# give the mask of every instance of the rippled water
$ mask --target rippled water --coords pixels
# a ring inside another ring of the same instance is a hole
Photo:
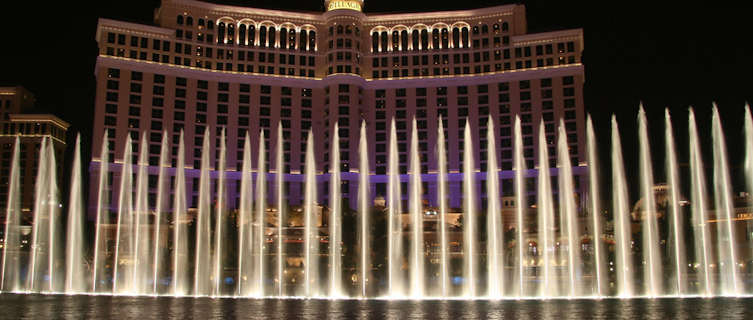
[[[294,299],[276,300],[145,297],[32,295],[1,294],[0,299],[0,319],[90,319],[94,318],[113,319],[225,319],[232,318],[255,319],[492,319],[676,319],[699,318],[722,319],[743,319],[752,317],[753,298],[674,299],[670,298],[621,300],[617,299],[587,300],[455,301],[319,300],[298,300]]]

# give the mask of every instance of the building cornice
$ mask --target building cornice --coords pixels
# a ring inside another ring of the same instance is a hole
[[[556,41],[569,40],[577,40],[582,44],[583,36],[583,29],[579,28],[575,29],[559,30],[550,32],[534,33],[510,37],[513,46],[524,46],[542,43],[551,43]]]

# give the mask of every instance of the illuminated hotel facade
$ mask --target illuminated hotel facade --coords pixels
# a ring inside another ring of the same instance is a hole
[[[486,152],[497,152],[502,197],[513,195],[513,124],[516,116],[521,116],[526,167],[537,168],[539,122],[543,121],[549,147],[550,165],[554,165],[557,124],[564,120],[579,194],[585,190],[585,119],[583,95],[584,67],[581,62],[583,35],[581,29],[528,34],[524,5],[509,5],[456,11],[376,14],[362,12],[363,0],[325,1],[326,12],[294,12],[230,6],[190,0],[163,0],[155,15],[155,25],[143,25],[100,18],[96,36],[100,48],[95,71],[97,80],[90,185],[96,195],[100,147],[108,142],[114,192],[116,188],[127,135],[132,137],[135,164],[141,135],[146,132],[150,165],[158,165],[163,130],[169,134],[171,165],[176,166],[178,143],[181,130],[185,133],[188,205],[196,207],[201,153],[210,152],[216,169],[221,128],[226,128],[229,207],[237,209],[244,138],[248,132],[255,160],[261,131],[265,131],[266,168],[275,169],[278,122],[283,127],[286,197],[291,205],[300,204],[303,198],[303,173],[307,131],[314,131],[320,203],[329,203],[328,188],[332,129],[339,124],[343,197],[356,208],[360,125],[363,120],[367,125],[372,197],[385,196],[390,121],[395,118],[401,173],[407,173],[412,119],[416,118],[425,197],[430,205],[436,205],[436,138],[440,115],[445,131],[451,207],[462,207],[463,132],[466,120],[470,122],[480,207],[485,206]],[[494,122],[497,150],[487,150],[488,119]],[[210,130],[212,150],[202,150],[204,130]],[[270,175],[269,200],[274,200],[274,178]],[[535,195],[535,179],[529,179],[529,192]],[[96,197],[91,197],[90,209],[96,207]],[[403,199],[407,199],[407,187],[403,187]]]

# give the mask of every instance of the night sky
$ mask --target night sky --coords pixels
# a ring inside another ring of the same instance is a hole
[[[584,64],[586,72],[585,95],[586,110],[594,116],[601,149],[603,172],[608,173],[609,117],[614,113],[620,122],[628,177],[637,175],[637,140],[635,119],[639,101],[643,101],[649,117],[657,181],[663,181],[663,108],[669,107],[674,117],[680,162],[687,160],[687,107],[695,106],[701,132],[706,139],[706,163],[710,164],[710,113],[713,100],[719,104],[728,140],[731,166],[740,168],[743,160],[742,125],[744,102],[753,102],[753,26],[747,11],[739,7],[720,7],[686,2],[674,7],[658,7],[655,1],[630,2],[602,1],[595,4],[590,1],[524,1],[530,33],[583,27],[585,36]],[[98,47],[95,41],[96,22],[99,17],[149,24],[153,24],[153,11],[160,5],[158,0],[84,2],[59,1],[53,4],[16,0],[13,9],[6,9],[0,23],[3,45],[0,51],[0,85],[23,85],[36,94],[38,108],[53,113],[72,124],[72,132],[81,132],[85,139],[85,159],[89,158],[88,141],[91,134],[95,82],[93,70]],[[412,12],[476,8],[516,2],[506,1],[461,1],[445,4],[435,0],[387,1],[366,0],[365,12]],[[323,1],[259,1],[216,1],[212,2],[262,8],[323,12]],[[742,175],[733,170],[736,184],[742,187]],[[73,142],[75,133],[70,135],[69,142]]]

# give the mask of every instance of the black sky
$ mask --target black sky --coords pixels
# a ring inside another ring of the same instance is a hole
[[[629,176],[633,176],[636,170],[637,146],[635,131],[635,118],[639,101],[643,101],[649,115],[653,149],[657,166],[663,162],[663,109],[668,106],[674,116],[681,162],[686,158],[687,107],[695,106],[701,132],[708,132],[712,100],[719,104],[728,138],[731,165],[738,168],[742,161],[742,115],[744,103],[753,99],[753,28],[748,11],[741,7],[716,5],[719,2],[678,2],[673,6],[654,1],[554,1],[534,0],[522,2],[526,5],[529,32],[549,31],[567,28],[583,28],[585,37],[584,63],[586,72],[585,101],[587,111],[593,115],[602,147],[602,163],[608,160],[609,117],[614,113],[620,122]],[[0,53],[0,85],[20,84],[35,92],[39,107],[72,123],[72,131],[82,133],[86,141],[90,138],[94,93],[94,63],[98,48],[95,40],[96,22],[99,17],[149,24],[153,24],[153,11],[160,5],[158,0],[123,0],[113,1],[43,3],[19,0],[12,9],[5,9],[0,24],[3,44]],[[451,3],[425,0],[366,0],[365,12],[408,12],[475,8],[515,2],[509,1],[456,1]],[[263,8],[308,11],[323,11],[323,1],[243,1],[217,0],[213,2]],[[663,170],[657,169],[657,181],[663,181]],[[733,174],[738,185],[743,182],[741,176]]]

